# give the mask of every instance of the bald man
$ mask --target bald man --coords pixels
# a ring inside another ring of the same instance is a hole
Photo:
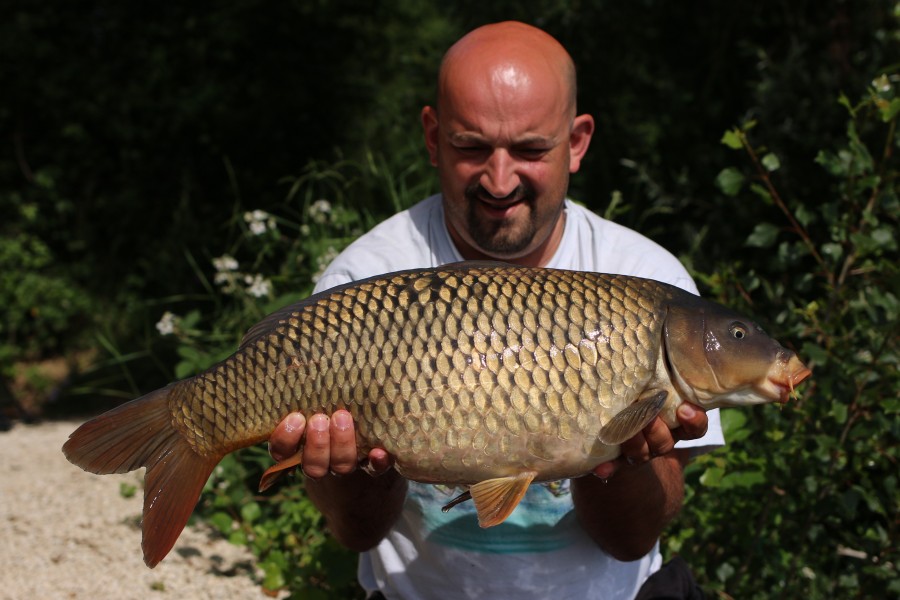
[[[691,454],[723,445],[717,411],[708,415],[686,404],[679,409],[680,428],[671,431],[659,418],[622,446],[622,458],[596,466],[594,475],[547,485],[533,485],[506,523],[481,530],[470,502],[443,513],[440,509],[459,491],[407,481],[390,468],[391,458],[379,448],[367,457],[375,478],[359,469],[353,421],[347,410],[327,415],[289,415],[272,435],[269,451],[276,460],[286,459],[301,449],[309,497],[321,510],[334,537],[346,547],[361,552],[358,578],[372,598],[634,598],[648,577],[661,567],[658,536],[679,510],[683,499],[683,469]],[[685,269],[671,254],[643,236],[601,218],[566,198],[570,174],[577,172],[595,130],[592,116],[576,114],[575,66],[565,49],[547,33],[522,23],[508,22],[478,28],[451,46],[440,66],[437,104],[421,112],[426,147],[439,175],[441,192],[390,218],[357,240],[334,260],[316,286],[316,292],[369,276],[404,269],[433,267],[466,259],[500,260],[523,265],[636,275],[667,282],[696,293],[696,287]]]

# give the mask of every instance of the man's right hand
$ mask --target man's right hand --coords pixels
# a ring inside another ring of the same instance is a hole
[[[303,471],[309,478],[305,486],[307,495],[325,517],[330,531],[341,544],[354,551],[361,552],[372,548],[383,539],[400,516],[407,491],[407,481],[391,468],[392,459],[383,448],[372,449],[366,458],[359,456],[353,419],[347,410],[337,410],[330,418],[323,414],[315,414],[306,419],[301,413],[292,413],[286,416],[273,432],[269,441],[269,450],[272,457],[279,462],[292,456],[302,449],[301,463]],[[367,459],[370,474],[383,476],[374,478],[358,469],[360,458]]]
[[[319,479],[331,473],[337,475],[346,475],[355,471],[359,464],[354,423],[351,414],[345,410],[337,410],[330,418],[323,414],[312,415],[308,420],[299,412],[290,413],[276,427],[269,440],[269,451],[271,456],[279,462],[296,454],[302,446],[302,456],[301,463],[304,474],[313,479]],[[370,471],[376,475],[383,473],[391,466],[391,460],[386,451],[380,448],[370,450],[367,458]]]

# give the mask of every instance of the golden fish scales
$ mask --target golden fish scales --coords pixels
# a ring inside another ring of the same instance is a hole
[[[361,458],[375,447],[385,448],[403,476],[425,482],[468,485],[482,526],[494,526],[511,514],[531,482],[578,476],[619,454],[619,446],[659,415],[670,427],[678,427],[674,409],[685,400],[706,409],[783,400],[810,372],[797,358],[740,315],[667,284],[629,276],[518,267],[499,263],[463,263],[434,269],[393,273],[334,288],[272,314],[250,330],[236,353],[197,376],[169,385],[107,412],[77,428],[63,448],[70,461],[93,473],[124,472],[146,466],[143,530],[144,562],[153,567],[168,553],[183,528],[212,469],[227,453],[265,440],[288,413],[298,410],[307,415],[347,408],[354,418]],[[299,454],[268,469],[260,486],[265,487],[299,461]]]
[[[198,448],[213,454],[247,437],[265,439],[286,413],[298,410],[306,414],[348,409],[356,422],[361,453],[378,445],[396,457],[399,472],[418,481],[438,481],[468,485],[497,475],[497,455],[504,457],[508,473],[537,468],[543,481],[563,477],[572,465],[559,462],[561,441],[573,460],[601,462],[611,457],[610,447],[597,441],[599,430],[612,416],[637,398],[655,371],[656,352],[651,340],[660,336],[662,308],[640,298],[666,298],[666,289],[654,281],[561,270],[539,278],[528,272],[509,274],[506,266],[472,275],[443,270],[396,275],[341,289],[298,308],[274,316],[249,333],[242,351],[189,384],[197,388],[181,395],[174,408],[185,436]]]

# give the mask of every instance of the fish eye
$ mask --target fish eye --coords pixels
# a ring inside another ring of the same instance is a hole
[[[745,338],[748,334],[748,330],[746,326],[741,323],[737,322],[731,325],[730,329],[730,333],[733,338],[737,340],[741,340]]]

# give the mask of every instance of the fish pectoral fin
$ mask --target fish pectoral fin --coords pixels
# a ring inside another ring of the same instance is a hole
[[[301,452],[298,452],[290,457],[277,463],[265,471],[261,478],[258,491],[262,492],[268,489],[293,469],[301,464]]]
[[[521,500],[537,473],[533,471],[526,471],[517,475],[486,480],[472,485],[469,490],[476,507],[479,523],[482,528],[492,527],[501,523],[510,515]]]
[[[649,424],[661,411],[668,395],[667,391],[651,390],[646,392],[635,402],[620,412],[601,429],[599,436],[600,441],[609,445],[618,445],[634,436]]]

